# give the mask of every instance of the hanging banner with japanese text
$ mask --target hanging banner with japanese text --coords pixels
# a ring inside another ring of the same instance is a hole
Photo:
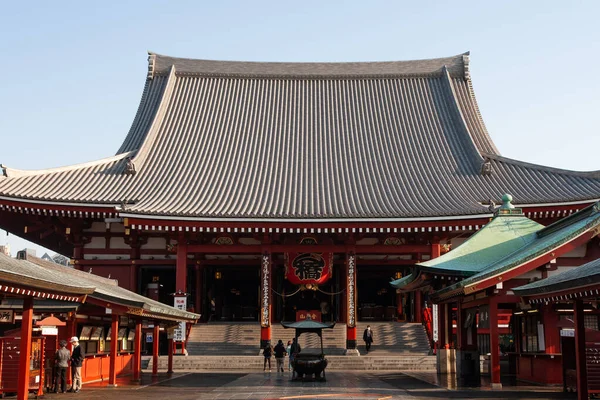
[[[176,342],[184,342],[186,333],[186,322],[179,322],[178,327],[174,330],[173,335],[173,340]],[[180,310],[185,311],[187,307],[187,297],[183,296],[176,296],[174,299],[174,307]]]

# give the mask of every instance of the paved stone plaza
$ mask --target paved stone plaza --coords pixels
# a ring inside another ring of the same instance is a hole
[[[291,382],[289,372],[284,374],[255,372],[214,372],[177,373],[172,375],[161,374],[158,378],[152,378],[146,373],[141,385],[132,385],[127,377],[122,379],[117,388],[107,388],[105,383],[87,384],[79,394],[52,394],[47,398],[58,398],[75,397],[82,399],[108,399],[131,400],[154,398],[185,400],[192,399],[350,399],[354,398],[367,399],[490,399],[573,399],[574,396],[558,392],[559,388],[537,387],[511,387],[501,391],[491,391],[483,389],[469,389],[459,390],[448,388],[448,384],[439,383],[435,374],[409,374],[394,372],[352,372],[348,373],[332,372],[327,375],[328,382]]]

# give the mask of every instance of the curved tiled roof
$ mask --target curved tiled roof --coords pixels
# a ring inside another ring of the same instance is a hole
[[[379,63],[254,63],[181,59],[151,54],[147,81],[133,125],[115,157],[56,170],[26,172],[5,169],[5,177],[0,177],[0,197],[75,203],[112,204],[128,203],[128,213],[179,217],[261,219],[353,219],[412,218],[487,214],[480,202],[497,198],[498,193],[511,192],[519,204],[557,203],[600,199],[600,174],[560,170],[511,160],[500,156],[483,123],[471,85],[468,54],[432,60]],[[124,174],[130,156],[137,173]],[[489,173],[482,173],[482,164],[490,167]]]
[[[534,296],[554,293],[579,288],[584,288],[588,286],[597,285],[600,283],[600,258],[580,266],[572,268],[568,270],[528,284],[523,286],[517,287],[513,289],[515,294],[519,296]]]

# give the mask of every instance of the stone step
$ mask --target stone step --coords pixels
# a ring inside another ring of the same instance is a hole
[[[207,324],[199,324],[192,327],[187,346],[189,355],[251,355],[260,353],[260,326],[257,322],[241,323],[228,323],[218,322]],[[374,322],[369,324],[375,337],[374,348],[380,354],[404,354],[408,353],[429,354],[429,343],[423,327],[419,324],[388,322]],[[333,329],[323,330],[323,346],[325,354],[334,355],[345,353],[346,345],[346,325],[338,324]],[[285,343],[294,336],[294,330],[286,329],[279,324],[274,324],[271,329],[273,345],[280,339]],[[298,340],[303,349],[320,349],[321,341],[317,334],[302,334]],[[357,326],[359,350],[362,345],[362,333],[367,324],[360,322]]]
[[[356,357],[350,356],[327,356],[329,363],[327,368],[331,370],[383,370],[428,371],[433,372],[436,368],[436,358],[433,356],[399,356],[387,357],[365,356]],[[202,370],[206,369],[219,370],[236,370],[261,369],[263,366],[263,356],[232,356],[228,357],[210,356],[192,356],[186,357],[178,356],[174,358],[173,365],[174,370],[178,371],[185,370]],[[159,359],[159,370],[163,370],[167,368],[167,356],[161,356]],[[152,369],[152,361],[149,362],[148,369]],[[275,360],[272,360],[272,368],[275,368]]]

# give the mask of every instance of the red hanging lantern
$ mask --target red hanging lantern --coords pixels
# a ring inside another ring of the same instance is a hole
[[[319,285],[325,283],[331,278],[333,262],[333,253],[302,252],[304,253],[285,253],[286,260],[285,277],[291,283],[297,285]],[[313,238],[306,238],[301,241],[302,244],[317,243]],[[310,250],[310,245],[307,245],[307,250]]]

